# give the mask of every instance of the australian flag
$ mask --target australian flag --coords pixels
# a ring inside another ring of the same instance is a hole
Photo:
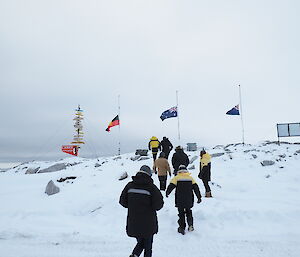
[[[239,105],[237,105],[234,107],[225,114],[229,115],[240,115],[239,109]]]
[[[163,112],[160,117],[162,121],[168,118],[177,117],[178,113],[177,112],[177,107],[175,107],[177,106],[173,107]]]

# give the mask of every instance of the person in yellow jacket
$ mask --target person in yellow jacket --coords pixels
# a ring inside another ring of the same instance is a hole
[[[176,188],[175,195],[175,205],[178,209],[178,214],[179,218],[178,223],[179,227],[178,228],[178,232],[184,235],[185,234],[186,220],[188,225],[188,231],[193,231],[194,229],[193,224],[193,220],[192,209],[194,202],[194,193],[198,199],[196,203],[201,203],[201,194],[198,186],[196,182],[188,171],[184,165],[180,165],[179,168],[178,173],[171,181],[167,189],[166,194],[166,198],[172,191],[172,190]]]
[[[198,176],[203,182],[205,188],[206,194],[205,192],[205,197],[212,197],[211,190],[209,185],[208,182],[211,181],[211,156],[204,150],[203,149],[200,153],[200,171]]]
[[[158,172],[158,178],[160,182],[160,190],[164,191],[166,189],[167,175],[171,176],[171,172],[169,163],[164,152],[161,152],[159,158],[154,161],[153,169],[156,175]]]
[[[153,136],[152,136],[148,144],[149,151],[150,150],[152,150],[153,158],[154,162],[155,161],[158,153],[158,150],[161,150],[161,146],[160,142],[157,137]]]

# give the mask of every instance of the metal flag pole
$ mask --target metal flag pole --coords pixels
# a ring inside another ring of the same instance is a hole
[[[241,93],[241,87],[239,84],[239,90],[240,106],[241,121],[242,129],[242,141],[243,145],[245,144],[244,137],[244,129],[243,114],[242,102]]]
[[[177,113],[178,127],[178,135],[179,145],[180,143],[180,126],[179,117],[179,113],[178,98],[178,90],[176,90],[176,101]]]
[[[118,95],[118,110],[119,126],[119,141],[118,152],[119,157],[121,153],[121,132],[120,117],[120,95]]]

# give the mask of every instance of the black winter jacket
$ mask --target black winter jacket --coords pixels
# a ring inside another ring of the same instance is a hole
[[[184,153],[182,149],[175,149],[175,152],[172,157],[172,163],[174,170],[174,172],[176,175],[180,165],[185,165],[187,167],[189,164],[189,159],[187,155],[187,154]]]
[[[123,190],[121,194],[119,202],[123,207],[128,208],[127,222],[126,229],[128,236],[132,237],[136,237],[147,238],[158,232],[158,224],[156,211],[160,210],[164,204],[162,195],[157,187],[153,183],[152,178],[146,174],[141,173],[137,173],[137,175],[132,177],[133,181],[128,183]]]
[[[194,203],[194,192],[199,200],[200,198],[201,200],[201,194],[198,186],[194,179],[189,175],[191,174],[186,171],[187,172],[181,173],[180,173],[172,179],[168,187],[166,192],[166,196],[168,196],[172,191],[172,190],[176,188],[175,197],[175,206],[179,208],[192,208]]]
[[[168,154],[173,148],[173,146],[167,137],[165,140],[164,138],[161,142],[162,152],[166,153]]]

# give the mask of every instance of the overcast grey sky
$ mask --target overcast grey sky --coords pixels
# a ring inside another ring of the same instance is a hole
[[[176,104],[176,89],[179,93],[180,122],[182,143],[195,142],[202,146],[241,142],[241,125],[239,117],[224,114],[239,102],[238,85],[241,84],[245,130],[245,141],[249,143],[276,139],[276,123],[287,122],[299,122],[299,101],[300,85],[299,72],[300,46],[299,27],[300,0],[255,0],[173,1],[109,0],[58,0],[0,0],[0,89],[1,105],[0,161],[10,161],[59,158],[67,156],[59,150],[61,145],[70,143],[73,135],[73,113],[79,102],[85,112],[84,129],[87,143],[82,150],[84,156],[116,154],[119,135],[118,128],[113,128],[110,134],[104,130],[117,113],[118,94],[121,94],[121,132],[122,152],[133,151],[137,148],[145,148],[151,136],[167,136],[177,145],[177,120],[173,118],[161,122],[159,117],[162,112]]]

